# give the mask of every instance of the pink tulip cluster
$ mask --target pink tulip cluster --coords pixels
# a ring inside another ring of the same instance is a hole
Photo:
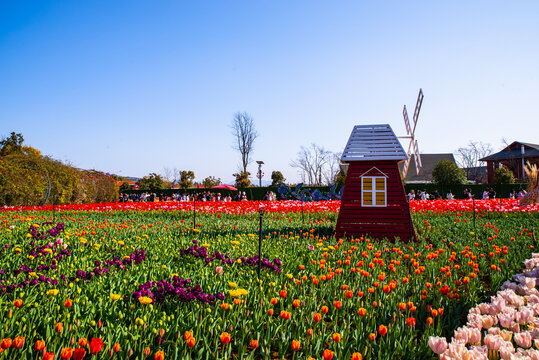
[[[496,296],[492,297],[490,303],[482,303],[469,310],[466,325],[456,330],[450,343],[443,337],[430,337],[428,343],[431,350],[438,354],[441,360],[465,359],[474,360],[500,359],[507,360],[515,360],[526,359],[539,360],[539,292],[536,287],[539,283],[539,253],[535,253],[530,260],[524,261],[525,269],[523,273],[513,276],[513,281],[506,281]]]

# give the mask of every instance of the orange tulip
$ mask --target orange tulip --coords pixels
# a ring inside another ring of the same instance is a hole
[[[323,353],[323,359],[326,360],[332,360],[333,358],[333,351],[329,350],[330,349],[325,349]]]
[[[362,354],[357,352],[355,353],[353,353],[351,357],[351,360],[362,360]]]
[[[376,338],[376,334],[374,333],[370,333],[369,335],[369,339],[371,342],[375,340]]]
[[[82,337],[84,338],[81,338],[78,342],[78,343],[80,347],[84,347],[86,346],[88,342],[86,338]]]
[[[358,314],[361,316],[365,316],[366,314],[366,310],[365,308],[361,308],[358,310]]]
[[[334,333],[332,337],[335,342],[339,342],[341,339],[341,335],[338,333]]]
[[[155,360],[164,360],[165,356],[163,351],[157,351],[154,357]]]
[[[71,299],[67,299],[64,304],[64,305],[66,308],[70,308],[72,305],[72,301]]]
[[[326,314],[329,310],[327,306],[322,306],[321,311],[321,312],[325,314],[325,312]]]
[[[15,348],[19,348],[23,346],[25,341],[25,337],[23,337],[17,336],[13,341],[13,345]]]
[[[293,301],[293,306],[295,307],[299,307],[300,305],[300,300],[296,299]]]
[[[184,340],[187,340],[192,337],[192,332],[188,331],[187,330],[184,334]]]
[[[241,300],[239,299],[234,299],[234,304],[236,305],[240,305],[241,304]]]
[[[54,360],[55,356],[56,355],[52,352],[47,352],[43,355],[42,360]]]
[[[313,334],[313,330],[314,329],[310,328],[307,330],[307,334],[310,336],[314,335]]]
[[[252,341],[251,339],[250,346],[250,347],[255,348],[257,348],[259,344],[258,341],[259,340],[254,339]]]
[[[0,348],[4,350],[5,350],[11,347],[12,343],[12,339],[10,338],[4,338],[0,343]]]
[[[45,347],[45,342],[42,340],[37,340],[34,346],[34,348],[36,351],[40,351],[44,349]]]
[[[61,359],[70,359],[72,357],[73,353],[73,349],[68,347],[69,348],[63,348],[61,352]]]
[[[271,300],[271,304],[274,305],[276,305],[278,301],[278,299],[276,298],[272,298]]]
[[[148,357],[151,351],[149,347],[145,347],[143,351],[143,356],[147,357],[147,355]],[[157,353],[156,354],[157,356]]]
[[[119,343],[115,343],[113,347],[113,351],[116,353],[120,351],[121,347]]]
[[[14,302],[14,306],[17,307],[21,307],[23,303],[23,300],[21,299],[16,299]]]
[[[282,298],[286,298],[287,296],[287,291],[285,290],[281,290],[280,293],[280,297]]]
[[[268,315],[271,316],[273,316],[274,312],[274,311],[271,307],[268,311]]]
[[[63,332],[63,324],[64,323],[60,322],[56,324],[55,327],[55,331],[59,333]]]
[[[292,346],[292,350],[297,351],[300,349],[300,342],[296,340],[293,340],[292,343],[291,348]]]
[[[227,303],[223,303],[222,302],[221,307],[223,310],[228,310],[229,308],[229,304]]]
[[[380,325],[378,329],[378,333],[382,336],[386,335],[388,330],[386,326],[384,325]]]
[[[226,345],[227,344],[231,341],[231,335],[226,332],[223,332],[220,337],[221,342]]]
[[[317,323],[318,322],[321,320],[321,314],[319,313],[314,313],[313,317],[313,321]]]
[[[188,348],[189,347],[194,347],[196,343],[196,339],[194,337],[190,337],[187,341]]]
[[[411,327],[415,327],[416,325],[416,319],[412,317],[408,317],[406,320],[407,325]]]
[[[339,300],[335,301],[334,300],[334,305],[336,309],[341,309],[342,305],[341,301],[337,301]]]

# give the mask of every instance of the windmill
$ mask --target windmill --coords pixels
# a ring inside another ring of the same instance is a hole
[[[403,110],[403,115],[407,133],[407,136],[403,136],[399,138],[406,138],[410,139],[410,140],[407,152],[408,158],[405,162],[403,167],[402,174],[403,179],[405,179],[410,165],[412,152],[412,147],[415,160],[417,175],[419,175],[422,167],[418,146],[417,140],[415,138],[415,131],[423,99],[423,93],[421,88],[419,92],[413,117],[413,128],[411,127],[407,111],[405,104]]]

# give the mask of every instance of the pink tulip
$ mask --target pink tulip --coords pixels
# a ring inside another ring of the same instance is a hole
[[[521,332],[523,333],[518,333],[514,334],[514,339],[516,344],[521,347],[526,348],[528,348],[532,346],[532,340],[531,335],[527,332]]]
[[[221,266],[217,266],[215,270],[217,274],[221,274],[223,271],[223,267]]]
[[[486,346],[489,350],[498,350],[503,343],[505,341],[498,335],[489,334],[485,336],[484,341],[484,342]]]
[[[446,339],[442,337],[435,337],[431,336],[428,341],[429,346],[433,352],[437,353],[435,354],[440,354],[444,353],[448,346]]]
[[[478,328],[471,328],[471,331],[469,339],[469,343],[472,344],[480,344],[482,339],[481,332]]]

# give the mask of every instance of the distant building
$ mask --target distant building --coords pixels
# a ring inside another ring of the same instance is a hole
[[[421,164],[422,162],[422,167],[419,175],[417,174],[415,162],[415,155],[412,155],[409,167],[406,178],[404,180],[407,184],[420,183],[430,183],[434,181],[432,174],[435,167],[439,162],[443,160],[447,160],[455,162],[454,154],[448,153],[443,153],[441,154],[420,154]],[[404,164],[400,162],[399,169],[402,174],[402,171]]]
[[[487,173],[488,183],[492,183],[495,169],[499,168],[503,166],[512,171],[515,178],[516,182],[526,182],[525,176],[525,172],[523,171],[523,167],[528,160],[531,164],[535,164],[539,166],[539,145],[515,141],[499,152],[480,159],[480,161],[485,161],[487,164]]]

